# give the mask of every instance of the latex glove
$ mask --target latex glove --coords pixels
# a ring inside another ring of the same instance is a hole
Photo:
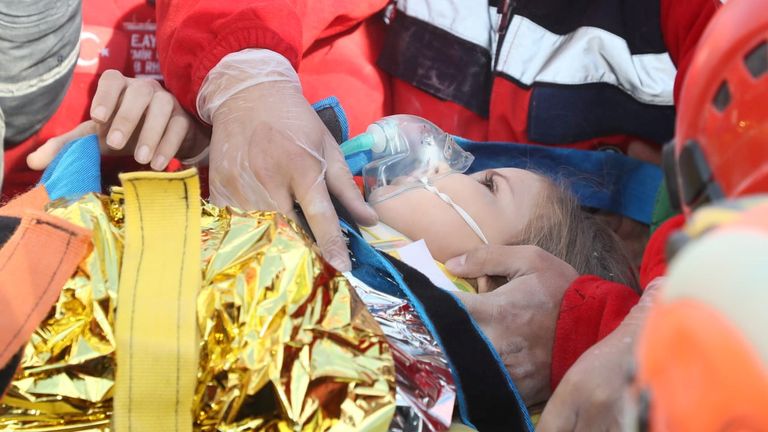
[[[206,128],[186,113],[172,94],[165,90],[159,82],[149,79],[126,78],[117,70],[107,70],[101,76],[92,102],[90,114],[91,120],[84,122],[65,134],[50,139],[27,158],[28,167],[37,170],[43,170],[67,142],[91,134],[97,134],[103,154],[124,155],[133,153],[137,162],[150,165],[154,170],[163,170],[173,157],[188,157],[198,154],[208,145],[209,135]]]
[[[628,430],[631,425],[625,423],[632,419],[628,414],[628,389],[631,384],[631,369],[633,364],[635,340],[652,305],[657,292],[664,282],[664,278],[660,277],[653,280],[645,290],[639,302],[615,330],[584,353],[567,372],[544,409],[538,428],[539,431],[565,431]]]
[[[565,291],[578,276],[577,272],[567,263],[535,246],[499,246],[487,245],[474,250],[463,256],[449,260],[446,264],[449,271],[457,276],[473,278],[492,276],[501,276],[509,280],[497,289],[479,294],[455,293],[463,303],[493,344],[518,388],[525,402],[528,406],[544,401],[550,394],[550,379],[551,359],[555,330],[560,304]]]
[[[350,212],[358,223],[371,224],[376,222],[377,216],[364,201],[352,178],[338,145],[304,96],[297,75],[288,61],[279,54],[266,50],[246,50],[226,57],[207,75],[198,96],[198,111],[202,119],[212,123],[213,129],[210,150],[210,172],[209,176],[211,199],[216,205],[229,205],[245,209],[275,209],[294,218],[293,203],[298,201],[325,259],[342,272],[351,269],[348,253],[330,197],[332,192]]]

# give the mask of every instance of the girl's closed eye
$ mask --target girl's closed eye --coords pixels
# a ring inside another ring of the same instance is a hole
[[[483,184],[491,193],[495,193],[497,189],[496,185],[495,172],[493,171],[487,171],[483,176],[479,183]]]

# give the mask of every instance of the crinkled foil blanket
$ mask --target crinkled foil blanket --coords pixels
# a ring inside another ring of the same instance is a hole
[[[391,432],[441,431],[446,430],[451,424],[456,393],[452,375],[445,355],[417,313],[407,301],[388,295],[373,289],[351,275],[346,275],[389,340],[396,366],[397,392],[397,408],[395,417],[390,426]]]
[[[194,429],[198,431],[310,431],[386,430],[395,411],[395,372],[391,350],[380,329],[345,278],[329,272],[305,237],[284,217],[268,212],[245,213],[204,205],[202,219],[202,288],[197,299],[198,328],[201,337],[197,385],[194,402]],[[112,431],[111,420],[115,370],[115,315],[119,302],[117,295],[123,245],[123,217],[119,193],[110,197],[87,195],[76,202],[56,202],[49,204],[49,212],[93,231],[94,249],[65,286],[54,308],[26,346],[21,367],[0,407],[0,430],[75,431]]]

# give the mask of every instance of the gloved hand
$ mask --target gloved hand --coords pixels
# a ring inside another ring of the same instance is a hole
[[[550,394],[550,379],[551,359],[556,323],[563,294],[579,274],[568,264],[536,246],[499,246],[487,245],[474,250],[463,256],[452,259],[445,263],[449,271],[457,276],[475,278],[502,276],[508,280],[505,284],[493,290],[481,289],[479,294],[455,293],[464,304],[497,350],[527,405],[531,405],[544,401]]]
[[[72,140],[91,134],[98,134],[102,153],[117,155],[133,154],[137,162],[150,165],[154,170],[163,170],[173,157],[191,157],[203,151],[208,146],[209,134],[206,127],[200,124],[184,111],[173,95],[167,91],[156,80],[128,78],[115,70],[108,70],[101,75],[91,108],[91,120],[82,123],[67,133],[50,139],[27,158],[28,167],[40,171],[49,164],[64,145]]]
[[[251,50],[228,55],[207,75],[198,96],[197,105],[201,118],[212,123],[213,129],[210,150],[210,180],[211,201],[218,205],[230,205],[248,210],[259,209],[274,209],[296,218],[293,209],[294,200],[299,203],[325,258],[341,272],[351,268],[346,247],[329,193],[333,193],[360,224],[374,224],[378,218],[364,200],[354,183],[338,145],[303,95],[298,78],[290,63],[282,56],[270,50]]]
[[[626,414],[628,389],[631,384],[631,369],[633,362],[635,340],[653,303],[656,294],[664,282],[664,277],[658,277],[649,284],[638,303],[615,330],[584,353],[567,372],[547,404],[538,426],[538,431],[591,431],[600,430],[613,431],[628,430],[630,425],[624,423],[631,418]]]

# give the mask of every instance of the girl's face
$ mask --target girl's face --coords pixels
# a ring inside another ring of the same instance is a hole
[[[433,182],[439,191],[447,195],[467,212],[478,225],[490,244],[504,245],[512,243],[532,216],[547,183],[543,177],[525,170],[512,168],[505,168],[479,172],[471,175],[451,174]],[[422,188],[410,190],[373,206],[381,221],[414,240],[424,239],[434,258],[442,262],[482,245],[482,241],[456,211],[432,192]]]

